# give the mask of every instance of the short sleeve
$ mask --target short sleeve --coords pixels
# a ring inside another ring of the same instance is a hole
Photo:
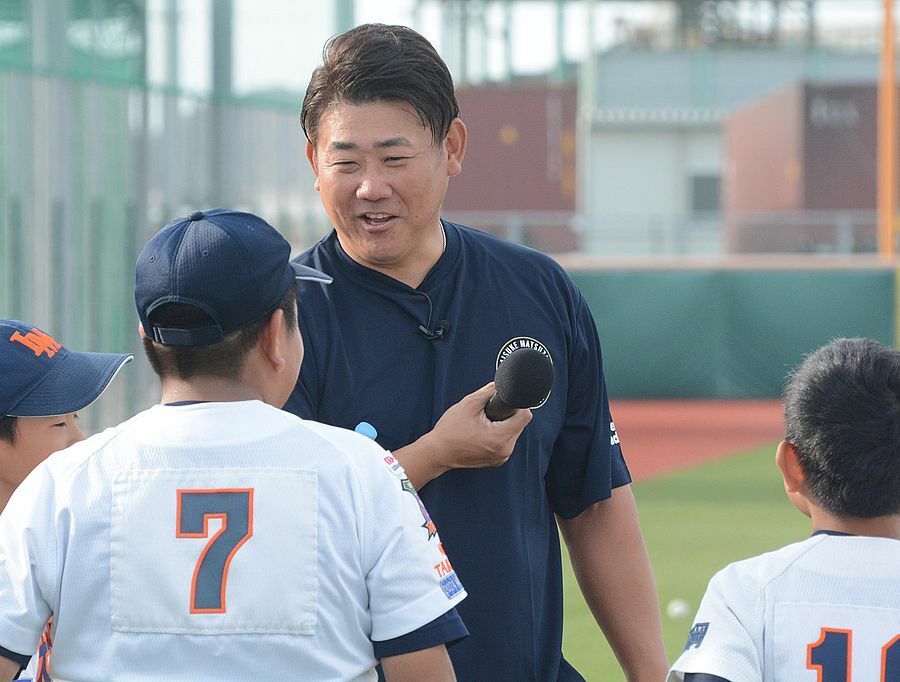
[[[686,673],[705,673],[722,677],[732,682],[757,682],[762,679],[762,660],[761,629],[755,609],[757,602],[754,591],[731,579],[733,573],[726,569],[719,573],[711,580],[689,633],[683,652],[673,665],[666,682],[682,682]]]
[[[554,447],[547,476],[548,492],[554,512],[565,518],[573,518],[596,502],[609,498],[612,489],[631,482],[631,477],[624,460],[610,412],[599,339],[594,321],[586,302],[577,290],[575,323],[568,360],[568,368],[565,421]]]
[[[0,647],[27,657],[35,652],[45,625],[52,615],[53,587],[56,583],[57,553],[53,483],[46,467],[40,464],[15,491],[0,517]]]
[[[441,543],[436,527],[398,461],[371,441],[367,441],[378,460],[370,468],[363,508],[363,560],[369,594],[372,623],[371,639],[375,641],[389,640],[409,633],[429,623],[453,608],[467,596]]]

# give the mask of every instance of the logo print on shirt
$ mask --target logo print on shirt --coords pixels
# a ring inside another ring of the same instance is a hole
[[[25,335],[20,334],[19,331],[15,331],[10,338],[10,341],[19,343],[27,347],[33,351],[36,357],[40,357],[40,355],[46,353],[48,358],[53,358],[62,345],[45,333],[34,328]]]
[[[403,478],[401,481],[401,485],[403,490],[413,495],[417,502],[424,519],[422,527],[426,529],[428,535],[427,539],[430,540],[437,535],[437,531],[436,526],[432,520],[424,505],[421,501],[414,487],[408,478]]]
[[[689,633],[684,649],[685,652],[692,647],[699,648],[709,628],[709,622],[704,622],[702,623],[695,623]]]
[[[553,362],[552,357],[545,345],[533,338],[524,336],[513,338],[506,342],[501,348],[498,354],[495,365],[495,370],[513,353],[519,350],[529,348],[539,352],[549,359],[552,366]],[[541,403],[530,409],[536,409],[544,405],[550,394],[548,394]]]

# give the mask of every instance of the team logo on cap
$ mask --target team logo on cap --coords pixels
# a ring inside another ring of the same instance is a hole
[[[538,351],[550,360],[551,365],[554,363],[551,355],[544,344],[534,338],[521,336],[513,338],[504,344],[501,348],[496,359],[495,366],[495,371],[512,353],[526,348]],[[535,409],[542,406],[549,397],[549,394],[538,404],[530,409]]]
[[[40,357],[45,352],[48,358],[52,358],[62,348],[61,344],[45,333],[35,328],[23,336],[19,331],[15,331],[10,338],[10,341],[22,344],[33,351],[36,357]]]

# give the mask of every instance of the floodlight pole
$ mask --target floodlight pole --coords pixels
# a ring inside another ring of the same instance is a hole
[[[894,18],[894,0],[884,0],[883,35],[878,100],[878,250],[880,255],[885,258],[893,257],[895,249],[897,138],[897,121],[895,65]]]

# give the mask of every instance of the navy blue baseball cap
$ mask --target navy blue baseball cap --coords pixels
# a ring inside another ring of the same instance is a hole
[[[146,334],[157,343],[174,346],[205,346],[221,342],[226,335],[261,319],[272,312],[297,280],[308,280],[327,284],[333,281],[331,277],[315,269],[291,262],[289,244],[275,228],[256,215],[222,208],[200,211],[172,221],[151,239],[140,254],[136,267],[135,300],[139,317]],[[149,321],[153,311],[168,303],[186,304],[202,310],[210,319],[210,325],[197,328],[179,328],[155,326]]]
[[[53,416],[71,413],[88,406],[100,396],[121,368],[134,357],[129,354],[118,354],[74,352],[67,349],[45,332],[29,324],[15,320],[0,320],[0,417],[12,416],[21,417]]]

